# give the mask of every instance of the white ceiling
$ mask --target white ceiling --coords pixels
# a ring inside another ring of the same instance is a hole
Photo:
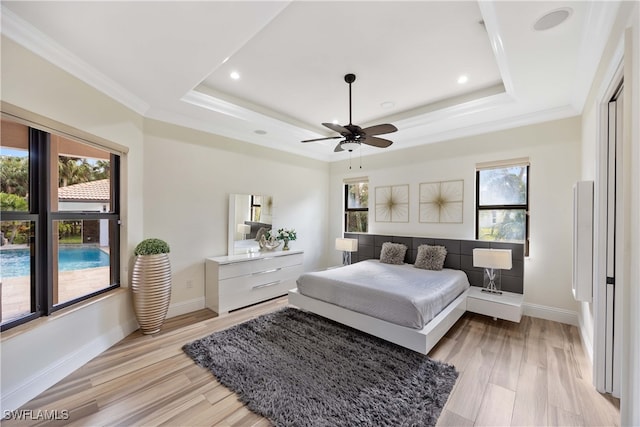
[[[619,2],[565,1],[533,1],[303,1],[281,2],[268,1],[46,2],[2,1],[2,34],[12,39],[145,116],[331,162],[348,157],[346,153],[333,153],[335,140],[300,144],[300,140],[337,135],[319,124],[336,120],[343,125],[349,122],[348,87],[342,76],[352,72],[358,77],[353,84],[353,123],[363,126],[391,122],[399,128],[398,132],[381,136],[395,141],[389,149],[363,147],[363,155],[445,140],[452,138],[580,114],[617,10]],[[550,11],[570,7],[570,17],[558,27],[544,31],[533,30],[536,20]],[[468,75],[468,83],[458,84],[458,76]],[[233,70],[240,74],[238,81],[228,77]]]

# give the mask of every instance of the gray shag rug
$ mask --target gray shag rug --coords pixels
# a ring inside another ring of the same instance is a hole
[[[434,426],[458,376],[453,366],[432,360],[428,357],[310,313],[287,307],[184,345],[183,350],[199,365],[210,370],[220,382],[238,394],[241,401],[251,410],[269,419],[277,426]]]

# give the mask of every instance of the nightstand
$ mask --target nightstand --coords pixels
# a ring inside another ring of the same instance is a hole
[[[501,294],[494,294],[482,292],[480,287],[473,286],[468,290],[467,299],[467,311],[515,322],[520,322],[522,315],[522,309],[523,295],[509,292],[504,292]]]

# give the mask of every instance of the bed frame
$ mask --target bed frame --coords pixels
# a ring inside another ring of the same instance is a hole
[[[343,308],[339,306],[300,294],[296,288],[288,292],[289,304],[314,313],[364,332],[423,354],[428,354],[429,352],[466,311],[467,290],[446,307],[421,330],[405,327]],[[357,238],[359,242],[359,251],[351,255],[354,262],[370,259],[379,259],[382,242],[404,243],[408,248],[405,262],[413,264],[419,244],[444,245],[448,252],[444,267],[465,271],[472,286],[482,286],[482,269],[473,267],[472,258],[472,250],[476,247],[490,247],[512,250],[512,270],[504,271],[502,279],[503,289],[515,293],[523,293],[523,276],[524,244],[502,243],[414,237],[354,234],[344,234],[349,238]]]

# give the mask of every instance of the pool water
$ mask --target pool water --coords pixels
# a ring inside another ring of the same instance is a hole
[[[98,248],[94,247],[60,247],[58,259],[58,271],[69,271],[108,266],[110,265],[109,255]],[[9,249],[0,251],[0,278],[4,278],[26,276],[30,276],[30,253],[28,248],[23,249]]]

